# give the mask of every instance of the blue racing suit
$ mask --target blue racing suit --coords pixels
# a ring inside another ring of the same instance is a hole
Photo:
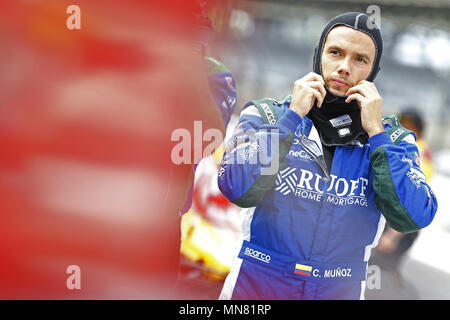
[[[376,246],[386,220],[395,230],[405,233],[411,232],[427,226],[433,220],[437,207],[437,201],[418,164],[418,151],[414,133],[403,128],[395,116],[390,118],[393,123],[384,123],[386,132],[372,136],[366,145],[356,141],[352,145],[336,147],[330,171],[323,160],[322,147],[317,131],[310,119],[299,116],[289,108],[291,97],[287,95],[283,100],[266,99],[252,101],[245,105],[232,137],[228,142],[226,152],[222,160],[218,181],[220,190],[234,204],[247,208],[243,225],[243,241],[226,280],[220,298],[227,299],[363,299],[366,282],[367,263],[372,248]]]

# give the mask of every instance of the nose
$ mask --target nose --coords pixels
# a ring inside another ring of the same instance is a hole
[[[351,71],[350,65],[350,61],[349,57],[344,57],[346,58],[342,59],[341,63],[338,68],[337,70],[338,74],[348,77],[350,75]]]

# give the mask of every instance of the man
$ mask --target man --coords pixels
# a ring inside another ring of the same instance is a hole
[[[332,19],[324,29],[314,56],[314,73],[310,73],[295,82],[292,95],[280,100],[264,99],[247,103],[223,159],[218,180],[220,189],[229,200],[242,207],[248,207],[243,228],[243,243],[222,291],[220,299],[356,299],[364,297],[367,262],[387,219],[390,226],[401,232],[413,232],[431,223],[437,209],[437,201],[413,157],[417,150],[414,134],[402,127],[395,116],[389,117],[390,123],[382,123],[382,100],[375,86],[372,82],[378,72],[382,51],[382,41],[379,29],[366,15],[359,13],[346,13]],[[271,147],[263,160],[259,157],[266,145]],[[278,149],[274,153],[273,141],[278,141]],[[273,170],[279,163],[279,171]]]

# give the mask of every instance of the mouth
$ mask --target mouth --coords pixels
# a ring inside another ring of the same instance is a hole
[[[346,82],[342,80],[336,79],[332,79],[332,82],[334,86],[339,88],[343,88],[348,86],[347,82]]]

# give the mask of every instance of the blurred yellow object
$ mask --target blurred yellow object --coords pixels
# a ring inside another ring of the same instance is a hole
[[[217,149],[214,153],[213,155],[219,169],[220,163],[221,161],[225,152],[225,144],[222,143]]]
[[[420,156],[420,166],[422,170],[426,176],[428,181],[431,179],[434,173],[434,168],[433,159],[432,155],[431,150],[428,145],[424,139],[418,139],[417,142],[419,150]]]
[[[218,279],[224,279],[230,270],[230,266],[225,262],[221,262],[221,257],[222,251],[220,250],[222,241],[226,241],[226,239],[222,239],[221,235],[214,226],[194,211],[191,210],[183,216],[181,224],[182,237],[181,254],[190,260],[196,262],[201,262],[205,268],[205,271],[210,270],[208,275]]]
[[[225,149],[223,143],[215,152],[213,156],[203,159],[199,164],[197,169],[193,200],[191,208],[182,218],[181,225],[182,241],[181,246],[181,255],[193,262],[201,263],[204,271],[207,276],[216,279],[224,280],[230,270],[233,254],[232,249],[240,233],[240,222],[236,220],[240,208],[233,205],[224,197],[218,189],[217,182],[218,168]],[[234,223],[224,224],[223,216],[225,216]]]

